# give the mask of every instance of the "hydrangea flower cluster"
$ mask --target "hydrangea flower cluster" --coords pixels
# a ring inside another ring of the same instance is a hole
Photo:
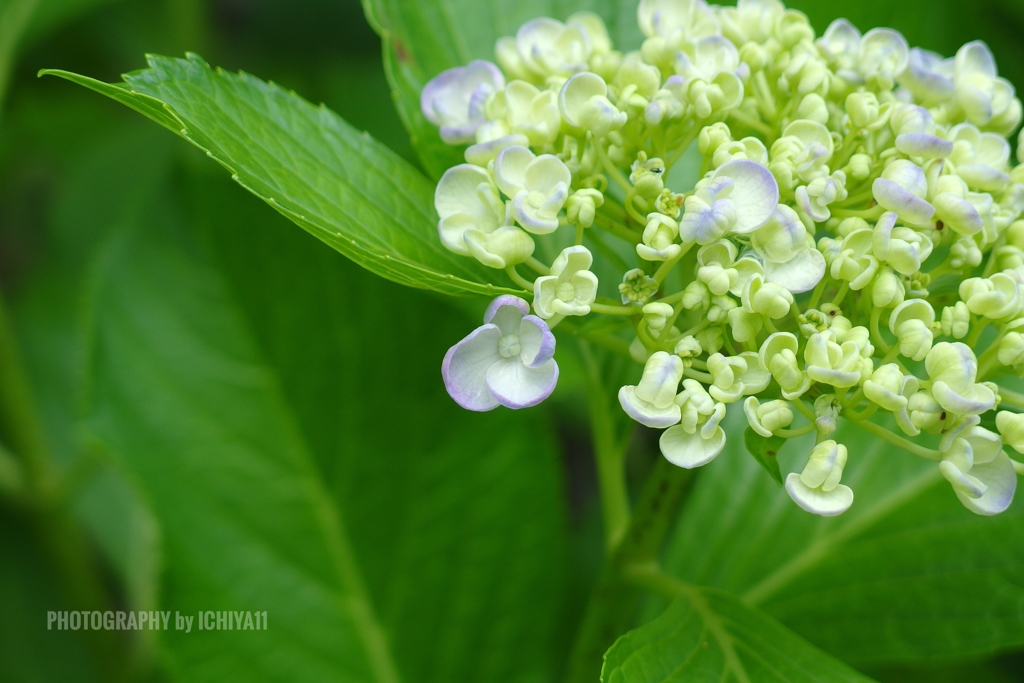
[[[818,515],[836,515],[851,507],[854,492],[841,482],[849,451],[831,438],[843,419],[915,455],[934,461],[964,506],[979,514],[997,514],[1009,506],[1023,468],[1003,447],[1024,454],[1024,396],[1006,387],[1024,373],[1024,165],[1012,166],[1009,138],[1021,122],[1022,105],[983,42],[968,42],[950,59],[910,46],[899,32],[881,27],[862,33],[844,18],[834,21],[819,38],[804,15],[773,0],[739,0],[737,7],[717,7],[700,0],[641,0],[637,18],[646,40],[633,52],[616,51],[600,18],[590,13],[532,20],[496,44],[496,65],[482,60],[439,74],[422,92],[423,112],[450,145],[465,145],[465,162],[446,171],[435,190],[441,242],[451,250],[506,272],[533,300],[504,295],[491,304],[480,327],[448,351],[442,370],[450,396],[469,410],[533,406],[551,394],[558,376],[552,329],[567,317],[617,315],[620,346],[638,363],[636,384],[620,388],[619,403],[634,421],[660,430],[663,456],[682,468],[700,467],[717,457],[727,441],[721,423],[728,404],[740,403],[752,431],[764,438],[817,435],[802,472],[789,474],[784,486],[797,505]],[[666,177],[688,150],[700,165],[699,178],[690,189],[674,188]],[[606,264],[626,264],[620,279],[598,281],[592,247]],[[533,256],[541,238],[555,246],[550,265]]]

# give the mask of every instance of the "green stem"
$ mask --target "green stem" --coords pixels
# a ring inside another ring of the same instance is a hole
[[[635,307],[604,304],[595,303],[590,304],[591,312],[600,313],[610,315],[633,316],[639,313]]]
[[[539,275],[546,276],[550,274],[550,269],[537,259],[530,255],[523,263],[528,266],[539,274]]]
[[[528,280],[518,273],[515,266],[511,264],[511,266],[506,267],[505,271],[513,281],[532,295],[534,287],[534,282]]]
[[[605,384],[602,380],[602,370],[587,343],[582,341],[579,345],[586,372],[587,402],[596,457],[607,548],[616,548],[626,532],[630,518],[629,503],[624,470],[625,448],[624,441],[615,435],[615,422]]]
[[[569,683],[593,683],[598,680],[603,655],[611,645],[629,626],[635,615],[639,593],[633,586],[633,572],[637,566],[652,565],[685,495],[692,483],[694,472],[676,467],[660,456],[636,504],[630,526],[620,546],[609,552],[601,573],[596,581],[571,653],[565,680]]]
[[[866,420],[861,420],[853,419],[852,416],[847,416],[847,420],[853,424],[866,431],[885,440],[891,444],[920,457],[935,461],[942,461],[942,455],[939,451],[922,447],[913,443],[906,439],[897,435],[885,428]]]

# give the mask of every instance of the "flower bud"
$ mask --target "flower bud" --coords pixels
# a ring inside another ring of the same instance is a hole
[[[793,422],[793,414],[788,401],[775,400],[760,404],[757,398],[750,396],[744,403],[744,411],[751,429],[762,436],[768,437],[780,429],[786,428]]]
[[[801,119],[810,120],[824,125],[829,121],[829,112],[824,99],[818,94],[812,93],[805,96],[797,108],[796,118]]]
[[[696,335],[696,337],[702,347],[707,353],[712,354],[717,352],[724,346],[724,335],[721,327],[713,326],[699,331]]]
[[[1024,414],[1010,412],[1008,411],[1001,411],[996,414],[996,426],[1005,444],[1013,448],[1019,453],[1024,453]]]
[[[788,475],[785,484],[787,492],[798,505],[809,512],[823,516],[835,516],[847,510],[853,502],[853,493],[850,488],[840,483],[848,455],[847,448],[833,440],[826,440],[816,445],[813,449],[802,473],[793,472]]]
[[[657,302],[645,304],[642,310],[647,329],[655,333],[659,333],[665,328],[668,318],[672,316],[674,312],[673,307],[668,304]]]
[[[998,348],[998,359],[999,363],[1005,366],[1015,366],[1024,364],[1024,335],[1017,332],[1008,332],[1000,342]]]
[[[867,92],[857,92],[849,95],[846,99],[845,107],[851,122],[855,128],[866,128],[876,122],[879,116],[880,107],[877,98],[873,93]]]
[[[680,339],[676,344],[674,348],[674,353],[682,359],[684,364],[684,368],[691,367],[693,359],[699,357],[703,351],[700,343],[694,336],[687,336]]]
[[[928,433],[935,434],[940,433],[947,422],[950,418],[950,414],[945,411],[928,391],[920,391],[910,397],[908,401],[908,408],[910,415],[910,419],[914,426]]]
[[[971,313],[995,320],[1005,318],[1014,315],[1021,309],[1021,298],[1018,285],[1015,279],[1006,273],[998,273],[989,278],[970,278],[960,283],[959,290],[959,295]]]
[[[725,123],[719,122],[702,128],[698,138],[698,148],[701,154],[708,157],[713,156],[715,152],[719,147],[732,142],[731,131]]]
[[[872,285],[872,304],[878,308],[891,308],[903,303],[905,295],[905,288],[901,279],[888,267],[883,267],[879,271]]]
[[[632,165],[629,179],[636,193],[642,197],[653,199],[664,190],[664,181],[665,165],[663,160],[656,158],[648,159],[645,153],[641,152],[636,160]]]
[[[970,328],[970,313],[965,303],[961,301],[951,306],[944,307],[941,317],[941,328],[944,335],[951,336],[956,339],[961,339],[967,336]]]
[[[681,411],[675,400],[677,389],[683,374],[683,362],[679,357],[659,350],[651,356],[646,363],[640,383],[635,386],[625,386],[620,389],[618,397],[623,410],[635,420],[647,426],[655,428],[664,428],[676,424],[681,419]]]
[[[693,280],[688,284],[683,293],[682,302],[685,309],[692,310],[700,308],[706,310],[710,307],[711,294],[706,284],[698,280]]]
[[[655,201],[655,207],[657,211],[675,220],[678,220],[684,201],[684,195],[674,193],[668,189],[664,189]]]
[[[739,306],[728,311],[728,320],[731,326],[732,337],[739,342],[744,342],[753,340],[763,327],[763,321],[760,315],[754,313],[750,313]]]
[[[870,379],[865,382],[863,387],[865,395],[868,399],[885,409],[894,412],[907,407],[908,399],[901,395],[904,382],[904,376],[898,365],[893,363],[881,366],[872,373]]]
[[[588,229],[593,223],[597,208],[604,204],[604,195],[596,189],[584,188],[577,191],[567,199],[566,209],[568,223],[577,224]]]
[[[634,304],[639,305],[645,304],[650,297],[657,293],[660,284],[653,278],[649,276],[641,269],[637,268],[626,272],[621,283],[618,288],[624,305]]]

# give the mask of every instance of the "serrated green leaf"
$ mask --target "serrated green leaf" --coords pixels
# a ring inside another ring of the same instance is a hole
[[[764,476],[761,468],[743,453],[738,439],[730,439],[723,454],[703,469],[665,554],[666,570],[686,582],[720,588],[741,596],[826,651],[857,665],[977,657],[998,650],[1024,645],[1024,502],[1019,497],[1007,512],[993,517],[980,517],[964,509],[934,463],[914,457],[847,425],[833,437],[850,450],[842,481],[856,493],[852,508],[836,518],[823,518],[804,512]],[[781,472],[800,471],[813,444],[813,437],[800,439],[783,454]],[[736,427],[743,415],[732,414],[727,419]],[[662,607],[653,604],[647,613],[652,618]]]
[[[489,284],[497,273],[470,259],[450,253],[438,241],[432,201],[433,185],[395,154],[366,135],[359,134],[324,106],[317,107],[288,91],[244,73],[235,74],[213,69],[196,54],[183,60],[149,56],[149,69],[125,75],[125,83],[112,85],[67,72],[50,70],[40,73],[59,76],[119,101],[189,140],[230,171],[237,182],[303,228],[368,270],[407,286],[432,289],[447,294],[473,293],[493,296],[502,293],[523,294],[520,290]]]
[[[202,239],[174,227],[174,206],[163,209],[164,223],[149,224],[116,242],[97,285],[89,428],[120,456],[146,489],[166,540],[163,608],[193,614],[199,610],[268,610],[271,629],[265,632],[168,632],[161,642],[175,671],[188,680],[211,680],[225,672],[240,680],[476,682],[550,680],[555,661],[553,633],[559,618],[563,544],[556,459],[549,430],[529,414],[463,412],[444,395],[436,364],[468,325],[438,301],[384,284],[378,298],[355,296],[374,282],[304,237],[260,222],[259,211],[225,192],[224,184],[196,181],[191,202],[203,218],[190,222]]]
[[[779,486],[783,487],[783,481],[778,460],[778,455],[788,440],[774,435],[767,437],[758,434],[748,427],[744,432],[744,443],[748,453],[769,473]]]
[[[766,615],[724,592],[712,589],[688,588],[655,620],[619,638],[606,654],[601,679],[602,683],[824,683],[869,683],[869,679],[819,650]]]
[[[451,147],[441,141],[436,127],[425,119],[420,108],[420,93],[424,85],[441,71],[468,63],[474,59],[495,60],[494,49],[497,38],[514,35],[521,25],[532,19],[544,16],[564,20],[576,11],[592,11],[602,16],[618,49],[624,52],[639,49],[642,38],[636,20],[637,1],[555,0],[428,0],[412,3],[395,0],[363,0],[364,10],[370,23],[381,37],[386,71],[399,114],[428,173],[436,179],[448,168],[462,161],[463,148]]]

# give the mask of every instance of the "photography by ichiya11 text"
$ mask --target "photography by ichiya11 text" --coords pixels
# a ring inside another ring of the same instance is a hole
[[[47,630],[170,630],[172,612],[168,611],[93,611],[89,612],[73,611],[47,611]],[[196,617],[174,611],[174,630],[191,632],[193,625],[199,630],[267,630],[268,619],[267,612],[233,611],[199,611]]]

